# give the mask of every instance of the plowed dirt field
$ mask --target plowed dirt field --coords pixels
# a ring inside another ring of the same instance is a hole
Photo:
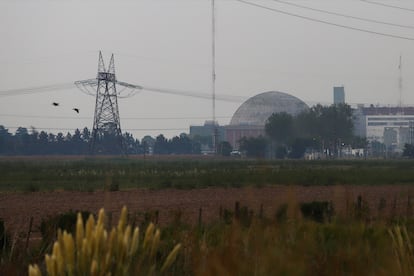
[[[201,217],[203,224],[219,219],[220,209],[234,210],[235,202],[239,202],[240,206],[246,206],[257,214],[262,206],[264,216],[272,218],[280,205],[284,203],[292,203],[316,201],[332,201],[337,214],[345,214],[351,210],[360,195],[369,206],[371,216],[384,215],[411,215],[414,199],[410,199],[414,194],[414,186],[403,185],[373,186],[284,186],[276,186],[257,188],[215,188],[184,190],[168,189],[154,190],[142,189],[108,192],[103,191],[85,192],[63,191],[22,193],[6,192],[0,193],[0,217],[4,220],[6,228],[10,233],[27,233],[31,217],[33,217],[33,224],[32,231],[37,232],[42,218],[44,218],[71,210],[76,211],[80,210],[97,213],[100,208],[104,207],[107,213],[111,213],[112,221],[116,223],[122,206],[126,205],[130,213],[136,215],[157,210],[159,214],[158,221],[161,225],[169,223],[179,213],[183,221],[193,224],[198,223],[201,209]],[[380,211],[380,200],[385,207]]]

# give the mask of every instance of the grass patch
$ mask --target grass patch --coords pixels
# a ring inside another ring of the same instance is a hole
[[[275,161],[233,160],[229,161],[193,160],[169,161],[121,159],[94,159],[59,161],[35,160],[0,161],[0,191],[15,190],[34,192],[41,190],[53,190],[57,189],[87,191],[105,188],[114,191],[133,187],[140,188],[173,188],[188,189],[208,187],[241,187],[253,185],[259,187],[278,184],[283,185],[289,184],[309,186],[314,185],[334,185],[338,184],[367,185],[396,184],[414,184],[414,161],[409,160],[377,161],[348,161],[344,160],[322,161]]]

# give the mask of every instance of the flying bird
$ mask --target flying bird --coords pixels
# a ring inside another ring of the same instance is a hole
[[[59,103],[55,102],[53,102],[52,105],[55,106],[59,106]]]
[[[77,108],[73,108],[74,111],[78,113],[79,113],[79,109]]]

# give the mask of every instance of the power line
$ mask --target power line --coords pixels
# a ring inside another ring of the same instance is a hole
[[[234,0],[244,4],[257,7],[268,10],[278,13],[311,21],[329,25],[338,27],[351,30],[378,35],[386,37],[401,39],[405,40],[414,41],[414,38],[390,34],[363,29],[335,23],[310,17],[304,16],[297,14],[289,12],[284,11],[279,9],[269,7],[258,4],[243,0]]]
[[[0,116],[5,117],[27,118],[49,119],[71,119],[69,120],[78,119],[92,119],[92,117],[81,117],[75,116],[77,117],[69,116],[55,116],[31,115],[9,114],[0,114]],[[203,117],[122,117],[123,120],[179,120],[198,119],[204,119],[206,120],[211,118],[207,116]],[[217,118],[231,118],[231,116],[217,116]]]
[[[30,93],[40,93],[62,89],[68,89],[76,87],[71,83],[65,83],[61,84],[57,84],[48,86],[43,86],[6,90],[0,91],[0,97],[5,96],[13,96],[24,95]],[[141,89],[145,91],[156,92],[175,95],[192,97],[211,100],[211,95],[207,94],[202,94],[194,92],[188,91],[160,88],[142,86]],[[0,114],[0,116],[9,117],[27,117],[34,118],[57,119],[90,119],[93,117],[67,116],[53,116],[31,115],[7,114]],[[209,117],[125,117],[124,120],[158,120],[203,119],[209,119]],[[249,98],[248,97],[229,95],[216,95],[217,100],[233,102],[243,102]],[[320,103],[323,104],[328,104],[331,102],[311,101],[304,101],[311,105]],[[347,103],[353,105],[360,104],[371,104],[366,102],[360,102],[356,103]],[[217,118],[230,118],[230,116],[217,116]],[[239,2],[243,0],[235,0]]]
[[[78,116],[74,117],[70,116],[53,116],[47,115],[49,116],[39,115],[30,115],[12,114],[0,114],[1,117],[23,118],[28,118],[45,119],[49,119],[53,120],[58,119],[66,119],[75,120],[90,119],[93,117],[82,117]]]
[[[196,119],[203,119],[207,120],[211,118],[207,116],[205,117],[137,117],[126,117],[121,119],[126,120],[179,120]],[[231,116],[216,116],[216,118],[231,118]]]
[[[0,97],[15,96],[40,93],[49,92],[57,90],[63,90],[75,88],[76,84],[72,83],[63,83],[59,84],[56,84],[44,86],[35,86],[23,88],[14,89],[0,90]],[[164,88],[160,88],[148,86],[133,85],[129,85],[128,88],[133,88],[135,89],[153,92],[183,96],[185,96],[211,100],[211,95],[206,93],[199,93],[192,91],[179,90],[175,89]],[[240,102],[246,100],[246,98],[241,96],[227,95],[221,94],[223,95],[216,95],[216,99],[222,101],[236,102]],[[121,85],[125,86],[126,83],[117,81]],[[93,80],[89,80],[93,86],[95,79],[91,79]],[[82,91],[89,95],[92,95],[91,92]]]
[[[397,9],[407,11],[414,12],[414,9],[407,8],[399,6],[387,4],[379,2],[372,1],[368,0],[362,0],[360,1],[365,2],[369,4],[381,6]]]
[[[198,98],[210,100],[212,99],[212,95],[208,93],[199,93],[194,91],[178,90],[177,89],[161,88],[148,86],[136,85],[130,85],[135,88],[146,91],[168,94]],[[241,96],[227,95],[222,94],[220,95],[215,94],[215,98],[216,100],[232,102],[241,102],[246,100],[246,98]],[[123,85],[125,84],[121,82],[117,82]]]
[[[28,127],[16,126],[4,126],[4,128],[9,129],[13,129],[24,128],[28,129],[28,128],[32,129],[32,128],[37,131],[47,130],[68,131],[83,130],[83,128],[57,128],[43,127],[39,127],[31,126],[27,128]],[[173,131],[184,130],[188,130],[188,128],[128,128],[123,130],[130,131]]]
[[[35,86],[23,88],[14,89],[2,90],[0,92],[0,97],[15,96],[40,93],[48,92],[58,90],[62,90],[71,89],[75,87],[73,83],[63,83],[61,84],[55,84],[44,86]]]
[[[188,127],[184,128],[134,128],[126,129],[124,130],[135,131],[173,131],[184,130],[188,130]]]
[[[395,23],[388,22],[377,20],[366,18],[349,15],[320,9],[314,8],[307,6],[302,5],[295,3],[279,0],[273,0],[273,1],[287,5],[302,8],[308,10],[315,11],[323,13],[342,17],[359,20],[362,21],[374,23],[403,28],[414,29],[414,26],[397,24]]]

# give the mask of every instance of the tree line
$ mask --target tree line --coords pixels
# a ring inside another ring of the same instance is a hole
[[[285,113],[274,113],[268,119],[265,125],[265,129],[266,137],[244,138],[240,141],[240,147],[248,156],[265,157],[267,154],[277,158],[302,158],[306,150],[312,150],[330,156],[338,156],[342,147],[346,146],[350,146],[354,148],[366,148],[367,142],[365,138],[358,137],[353,134],[353,123],[352,110],[350,106],[346,104],[336,104],[329,106],[323,106],[319,104],[295,116]]]
[[[90,148],[92,135],[90,130],[86,127],[81,130],[77,129],[72,133],[68,131],[65,135],[61,132],[55,134],[44,131],[39,131],[34,128],[29,129],[22,127],[17,128],[14,134],[9,132],[10,131],[0,124],[0,155],[86,155],[92,153]],[[122,140],[124,149],[127,154],[147,154],[151,153],[160,154],[201,154],[201,147],[199,142],[191,140],[187,135],[183,134],[176,136],[171,139],[167,139],[161,134],[155,138],[146,135],[141,141],[134,138],[132,134],[125,132],[122,136]],[[97,154],[112,154],[117,151],[115,143],[105,143],[105,149],[101,152],[94,152]],[[113,137],[106,137],[110,141],[114,141]]]

